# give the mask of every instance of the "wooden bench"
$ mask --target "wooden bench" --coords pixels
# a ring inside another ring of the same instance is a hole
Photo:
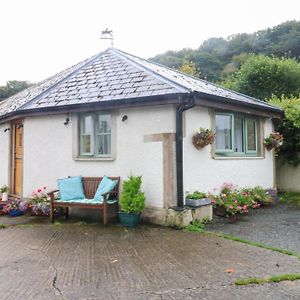
[[[81,202],[63,201],[63,199],[58,200],[55,196],[59,190],[52,191],[48,193],[50,200],[50,219],[52,223],[54,222],[55,212],[54,211],[55,207],[60,207],[64,208],[65,212],[65,217],[68,218],[69,212],[69,207],[83,208],[94,209],[98,209],[102,211],[103,221],[104,225],[107,225],[108,217],[108,205],[115,205],[116,215],[118,211],[119,191],[120,177],[108,177],[111,179],[116,181],[117,183],[113,190],[103,195],[103,203],[97,203],[89,204],[91,203]],[[84,192],[86,199],[93,199],[99,184],[103,177],[84,177],[82,179]]]

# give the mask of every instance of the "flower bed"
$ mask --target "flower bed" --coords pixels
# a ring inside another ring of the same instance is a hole
[[[209,194],[210,199],[213,204],[215,214],[219,216],[227,217],[231,217],[237,215],[243,215],[249,213],[251,210],[256,209],[262,206],[268,206],[275,203],[274,197],[276,197],[276,191],[272,190],[266,190],[261,187],[239,189],[230,183],[225,183],[221,186],[219,194],[215,195],[213,194]]]

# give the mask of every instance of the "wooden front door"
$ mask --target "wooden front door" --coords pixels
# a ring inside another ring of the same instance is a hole
[[[14,142],[13,155],[14,159],[13,166],[14,164],[13,185],[13,194],[20,196],[22,195],[23,179],[23,125],[22,121],[16,121],[14,125]]]

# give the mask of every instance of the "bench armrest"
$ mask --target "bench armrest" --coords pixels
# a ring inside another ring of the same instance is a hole
[[[47,193],[48,196],[51,196],[51,194],[55,194],[53,193],[60,191],[58,190],[54,190]]]
[[[50,203],[51,205],[54,201],[54,194],[60,190],[54,190],[47,193],[47,194],[50,198]]]

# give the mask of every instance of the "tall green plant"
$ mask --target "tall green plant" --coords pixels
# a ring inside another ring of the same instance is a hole
[[[289,97],[291,98],[284,97],[278,98],[273,96],[269,103],[279,106],[283,109],[285,114],[282,122],[277,125],[277,130],[284,136],[284,141],[279,153],[279,157],[285,162],[287,162],[291,165],[296,166],[300,164],[300,109],[300,95],[297,97]]]
[[[134,176],[130,175],[128,179],[123,182],[123,190],[121,195],[120,202],[121,209],[123,212],[130,213],[138,213],[142,212],[145,206],[145,196],[141,189],[142,180],[142,176]]]

